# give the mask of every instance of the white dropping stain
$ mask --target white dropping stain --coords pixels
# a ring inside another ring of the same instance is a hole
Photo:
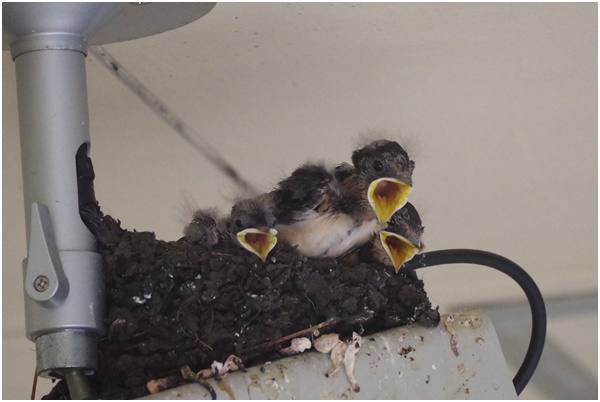
[[[134,303],[139,304],[144,304],[147,300],[146,298],[142,298],[137,296],[133,296],[132,298],[134,302]]]
[[[275,390],[277,390],[279,389],[279,385],[275,380],[269,379],[265,381],[265,383]]]
[[[193,279],[201,279],[201,275],[199,274]]]
[[[252,298],[256,298],[259,297],[255,294],[251,294],[250,297]]]
[[[389,343],[386,337],[382,336],[380,336],[379,339],[381,339],[383,343],[384,347],[383,346],[383,351],[387,351],[387,352],[391,358],[391,362],[393,366],[396,366],[396,360],[395,355],[392,351],[390,347]],[[379,356],[383,356],[382,352]]]
[[[434,365],[436,364],[432,364],[432,366],[431,366],[433,370],[437,370],[436,366]]]
[[[384,350],[388,350],[390,354],[391,352],[391,348],[390,348],[388,340],[384,336],[380,336],[380,338],[383,342],[384,346]]]
[[[147,293],[149,294],[144,294],[144,298],[148,300],[149,299],[152,297],[152,293]]]
[[[398,342],[402,342],[406,339],[405,338],[409,333],[409,331],[403,330],[402,330],[398,338]]]

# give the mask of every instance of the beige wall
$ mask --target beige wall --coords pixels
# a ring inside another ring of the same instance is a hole
[[[529,270],[548,300],[597,295],[597,171],[597,5],[592,3],[478,4],[421,3],[347,4],[252,4],[222,3],[202,19],[180,29],[152,37],[105,47],[123,64],[233,163],[253,183],[266,191],[304,160],[348,161],[360,131],[382,128],[408,148],[416,164],[411,200],[419,210],[426,227],[425,243],[429,250],[449,248],[477,248],[502,254]],[[225,211],[236,192],[228,180],[185,143],[93,58],[87,57],[92,151],[96,174],[96,193],[104,212],[121,219],[125,228],[155,231],[159,238],[170,240],[180,237],[183,198],[192,197],[201,207],[218,205]],[[20,264],[26,253],[14,73],[14,66],[7,52],[3,53],[3,398],[27,398],[34,365],[34,345],[24,339]],[[432,268],[421,273],[433,302],[443,310],[524,300],[518,287],[498,273],[471,267]],[[550,316],[549,340],[569,350],[569,358],[597,383],[597,305],[593,297],[570,315]],[[524,335],[517,342],[527,343],[528,321],[522,313],[510,318]],[[550,398],[561,397],[534,383],[524,396]]]

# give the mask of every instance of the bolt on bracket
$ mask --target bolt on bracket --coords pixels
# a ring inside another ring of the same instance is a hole
[[[50,213],[48,207],[33,201],[31,208],[31,233],[28,256],[24,261],[24,283],[26,294],[32,299],[46,307],[58,307],[64,302],[69,292],[69,282],[64,273],[53,231]]]

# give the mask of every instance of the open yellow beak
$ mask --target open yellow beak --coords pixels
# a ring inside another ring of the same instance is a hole
[[[408,199],[408,195],[411,191],[412,187],[405,183],[399,180],[391,178],[383,178],[372,181],[368,189],[368,200],[375,212],[380,223],[387,223],[394,213],[405,205]]]
[[[404,237],[394,233],[383,230],[380,231],[380,240],[386,252],[390,258],[397,273],[404,263],[412,259],[420,250],[418,247],[416,247]]]
[[[270,251],[274,248],[277,243],[277,229],[271,229],[267,232],[262,231],[253,228],[249,228],[237,233],[237,237],[240,244],[247,250],[258,256],[264,263]]]

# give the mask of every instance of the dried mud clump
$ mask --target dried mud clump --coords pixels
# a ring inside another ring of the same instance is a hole
[[[187,365],[194,371],[209,367],[214,360],[223,361],[232,353],[240,357],[246,366],[284,357],[276,350],[288,346],[290,342],[274,343],[278,339],[327,321],[321,332],[350,333],[354,330],[366,335],[390,328],[415,323],[430,327],[439,323],[438,309],[432,309],[421,281],[412,272],[396,274],[392,267],[330,259],[307,259],[288,246],[279,244],[264,262],[240,247],[224,245],[214,248],[188,242],[184,239],[169,242],[158,240],[153,233],[123,230],[118,221],[107,215],[93,213],[83,218],[98,240],[98,252],[103,255],[106,287],[106,315],[104,321],[108,333],[99,341],[99,367],[91,382],[101,399],[135,398],[148,394],[146,384],[149,380],[179,374],[181,367]],[[59,398],[62,386],[47,397]]]

